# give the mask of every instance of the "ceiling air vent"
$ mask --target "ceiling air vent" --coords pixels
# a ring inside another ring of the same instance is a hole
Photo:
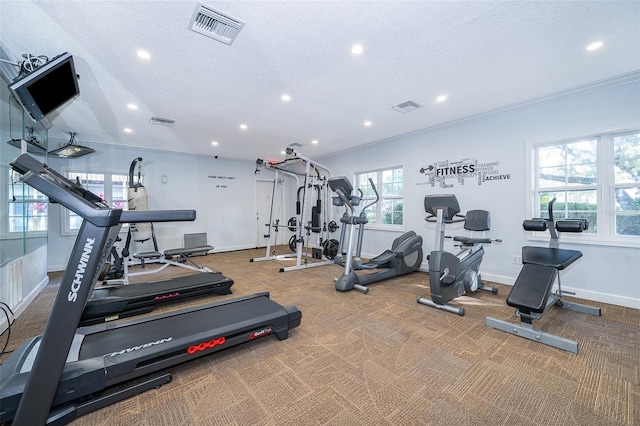
[[[175,120],[168,119],[154,116],[152,116],[150,120],[150,123],[170,127],[175,123]]]
[[[416,110],[416,109],[421,107],[422,106],[418,104],[410,100],[409,100],[394,106],[391,108],[399,112],[404,113],[410,112]]]
[[[198,4],[192,16],[189,26],[191,30],[224,43],[231,45],[245,24],[245,23],[234,18],[214,10],[201,4]]]

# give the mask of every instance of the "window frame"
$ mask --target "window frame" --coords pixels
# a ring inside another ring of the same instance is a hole
[[[106,169],[94,169],[91,171],[84,170],[80,167],[76,168],[70,167],[63,167],[61,170],[63,176],[69,178],[70,174],[74,173],[85,174],[99,174],[103,175],[104,191],[104,197],[110,206],[113,204],[113,176],[126,176],[126,184],[128,188],[129,173],[127,171]],[[60,222],[60,231],[62,236],[74,236],[78,234],[79,229],[71,229],[69,225],[70,211],[61,205]],[[120,231],[120,233],[126,233],[128,229],[128,224],[122,224]],[[125,200],[124,210],[128,210],[128,200]],[[141,181],[144,181],[144,176],[141,174]]]
[[[0,190],[2,197],[9,205],[16,204],[23,204],[25,205],[37,203],[41,203],[46,204],[46,213],[43,215],[36,215],[41,218],[44,217],[45,223],[44,229],[38,230],[32,230],[24,229],[11,231],[10,221],[12,217],[17,217],[11,214],[8,208],[6,217],[1,226],[1,233],[4,238],[10,239],[28,237],[41,237],[47,235],[49,227],[49,198],[36,189],[29,186],[22,182],[19,178],[20,174],[14,171],[8,166],[6,166],[6,173],[2,173],[2,178],[0,179],[2,186]],[[22,198],[25,191],[31,195],[35,193],[35,198]],[[11,200],[15,195],[16,201]],[[26,219],[23,213],[22,218]]]
[[[376,223],[368,222],[365,226],[366,229],[391,230],[396,231],[405,229],[405,190],[405,180],[404,167],[401,165],[394,165],[396,166],[384,167],[356,172],[353,174],[354,190],[357,190],[359,178],[362,175],[367,175],[376,174],[376,179],[374,182],[379,193],[380,199],[375,205]],[[382,178],[383,172],[393,172],[399,169],[402,173],[402,196],[383,196],[382,191],[382,187],[383,183]],[[403,204],[402,217],[402,224],[386,224],[380,223],[379,218],[382,218],[383,211],[382,207],[385,200],[398,200]],[[361,202],[367,203],[366,199]]]
[[[527,203],[526,207],[530,217],[547,217],[546,211],[538,211],[540,192],[549,192],[554,190],[547,187],[541,190],[538,186],[539,167],[538,160],[538,149],[547,146],[558,146],[586,140],[596,140],[597,145],[596,152],[596,185],[558,186],[557,191],[575,191],[589,189],[595,189],[596,195],[597,232],[593,234],[583,233],[576,235],[569,233],[563,233],[561,239],[567,243],[636,248],[640,248],[640,237],[633,235],[615,235],[615,228],[615,189],[623,187],[634,187],[640,185],[635,183],[615,183],[614,137],[632,133],[640,133],[640,127],[637,123],[625,126],[608,129],[580,136],[560,138],[552,140],[528,141],[526,145],[526,184],[528,189]],[[548,241],[549,237],[548,232],[527,232],[527,240]]]

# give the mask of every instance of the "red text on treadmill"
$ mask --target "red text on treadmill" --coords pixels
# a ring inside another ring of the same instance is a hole
[[[271,334],[273,332],[271,328],[267,328],[251,333],[249,337],[251,340]]]
[[[157,301],[167,299],[179,296],[181,294],[178,292],[174,293],[173,293],[157,296],[153,299]]]
[[[224,344],[226,340],[224,336],[217,339],[213,339],[196,345],[190,346],[187,350],[188,354],[193,354],[199,351],[202,351],[206,349],[215,347],[215,346]]]

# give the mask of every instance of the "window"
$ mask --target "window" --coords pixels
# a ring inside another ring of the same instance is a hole
[[[18,173],[10,172],[9,183],[6,194],[9,196],[7,229],[9,233],[47,231],[48,205],[48,198],[37,190],[19,181]]]
[[[588,237],[578,241],[610,243],[635,246],[640,244],[640,161],[640,131],[626,133],[603,134],[592,137],[548,144],[534,144],[533,149],[533,215],[539,217],[547,217],[547,203],[555,197],[554,212],[554,219],[575,218],[586,218],[589,222]]]
[[[109,205],[113,208],[127,209],[127,188],[128,176],[124,174],[108,173],[67,172],[67,177],[72,180],[80,183],[86,189],[101,197],[104,200],[111,200]],[[75,213],[64,208],[65,213],[62,215],[64,220],[63,231],[66,234],[74,234],[80,227],[83,219]]]
[[[375,194],[368,179],[371,179],[377,189],[380,199],[381,200],[366,209],[366,214],[369,224],[388,226],[399,226],[403,225],[403,170],[400,166],[395,168],[383,169],[373,171],[357,173],[355,178],[356,188],[362,189],[363,195],[363,206],[369,204],[375,200]]]

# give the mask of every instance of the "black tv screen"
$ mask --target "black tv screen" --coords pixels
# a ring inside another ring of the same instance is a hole
[[[22,105],[25,110],[35,121],[39,121],[56,109],[79,94],[79,88],[72,55],[65,52],[40,66],[28,74],[17,79],[9,85],[9,89]]]

